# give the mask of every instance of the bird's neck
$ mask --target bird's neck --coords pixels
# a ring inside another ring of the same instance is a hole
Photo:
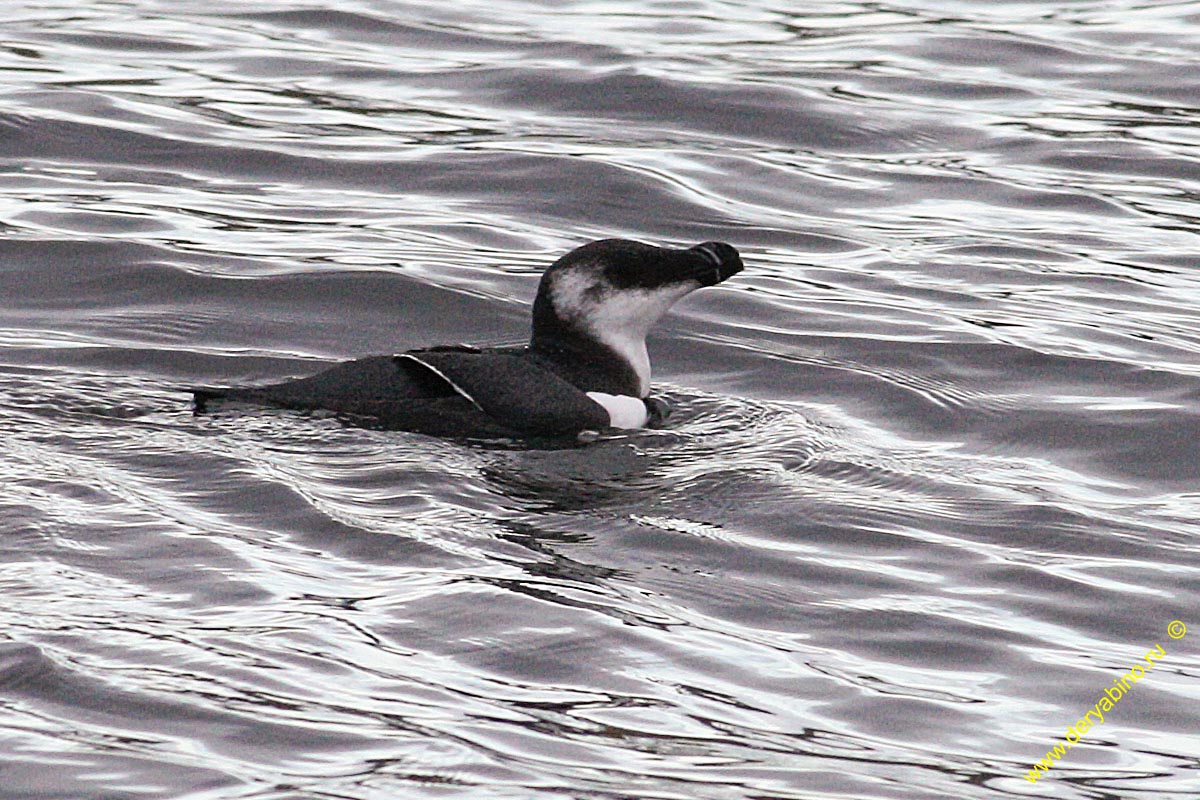
[[[624,349],[586,334],[565,330],[550,332],[535,330],[529,345],[530,351],[554,364],[558,373],[584,391],[597,391],[617,395],[644,397],[649,393],[650,369],[644,339]]]

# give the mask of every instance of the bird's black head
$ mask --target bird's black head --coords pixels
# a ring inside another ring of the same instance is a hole
[[[559,275],[569,272],[592,280],[595,293],[608,289],[657,291],[695,280],[701,287],[714,285],[743,270],[743,266],[737,250],[724,242],[707,242],[688,249],[664,248],[629,240],[607,239],[583,245],[562,257],[548,269],[541,288],[555,281]]]
[[[743,265],[737,250],[724,242],[708,242],[685,249],[664,248],[628,240],[609,239],[588,243],[559,258],[543,275],[533,309],[533,347],[554,340],[585,340],[603,345],[626,361],[638,375],[644,393],[649,387],[649,364],[645,348],[645,335],[675,302],[698,288],[715,285],[742,271]]]

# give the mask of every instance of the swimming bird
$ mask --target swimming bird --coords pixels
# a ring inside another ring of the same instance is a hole
[[[609,428],[637,429],[662,419],[669,411],[661,400],[650,397],[651,368],[644,338],[652,327],[678,300],[695,290],[720,283],[744,269],[737,249],[723,242],[707,242],[685,249],[660,247],[629,240],[605,239],[580,246],[555,261],[543,274],[532,308],[532,334],[527,346],[480,348],[467,345],[440,346],[350,360],[308,377],[262,386],[192,389],[197,413],[205,412],[213,401],[226,400],[305,411],[327,411],[352,424],[450,437],[475,438],[572,435]]]

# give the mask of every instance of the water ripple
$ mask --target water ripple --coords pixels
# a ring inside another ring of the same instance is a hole
[[[439,8],[397,0],[354,0],[329,9],[182,0],[117,0],[83,6],[33,2],[0,13],[0,454],[0,737],[6,798],[380,798],[442,796],[657,798],[1192,797],[1199,665],[1188,642],[1161,635],[1198,605],[1200,342],[1196,275],[1200,19],[1195,2],[810,4],[461,2]],[[672,244],[726,238],[744,253],[746,273],[685,300],[651,339],[658,389],[676,410],[666,429],[606,436],[585,447],[458,443],[356,428],[280,411],[193,416],[182,385],[279,379],[356,355],[453,341],[520,342],[539,271],[570,246],[611,235]],[[1169,655],[1033,786],[1025,776],[1100,694],[1157,642]]]

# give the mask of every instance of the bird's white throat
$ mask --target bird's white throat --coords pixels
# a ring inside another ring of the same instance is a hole
[[[650,329],[677,301],[699,287],[699,282],[689,280],[653,288],[634,288],[622,289],[606,286],[597,291],[595,276],[583,270],[572,271],[557,275],[551,290],[551,300],[556,314],[562,319],[572,323],[612,350],[627,362],[637,375],[639,396],[646,397],[650,390],[651,370],[645,339]]]

